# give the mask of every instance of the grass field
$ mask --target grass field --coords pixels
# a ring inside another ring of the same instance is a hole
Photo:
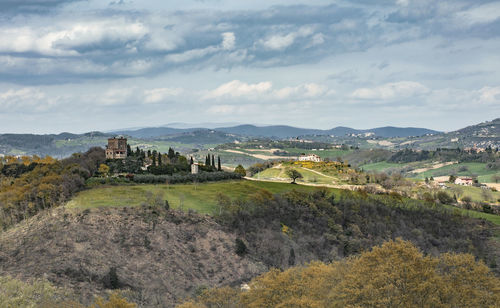
[[[486,163],[460,163],[458,164],[454,164],[431,170],[426,171],[418,174],[415,178],[424,179],[425,177],[438,176],[448,176],[454,174],[460,176],[471,176],[473,175],[478,176],[478,180],[482,183],[487,182],[492,182],[491,177],[495,174],[500,174],[500,172],[494,172],[496,171],[486,169]]]
[[[149,191],[154,194],[163,193],[163,199],[168,200],[171,208],[193,209],[200,213],[209,214],[215,213],[217,194],[222,193],[233,199],[247,198],[253,194],[260,190],[266,190],[272,193],[279,193],[293,189],[306,192],[317,190],[317,187],[294,185],[286,183],[278,183],[251,181],[230,181],[195,185],[193,184],[165,185],[147,185],[113,186],[99,187],[81,192],[65,205],[66,207],[84,209],[102,207],[121,207],[128,206],[130,207],[139,206],[145,202]]]
[[[332,184],[335,179],[328,176],[316,173],[298,166],[287,166],[287,168],[292,168],[298,171],[304,178],[296,180],[298,183],[303,182],[307,183],[324,184]],[[281,167],[279,168],[270,168],[263,171],[254,175],[253,178],[260,179],[272,179],[276,180],[277,179],[285,181],[291,181],[289,177],[286,174],[286,167]]]
[[[470,210],[464,209],[449,205],[445,205],[445,207],[451,210],[457,211],[461,213],[462,215],[471,217],[484,219],[493,223],[496,225],[500,226],[500,216],[498,215],[491,214]]]
[[[316,150],[308,150],[297,148],[285,148],[284,150],[294,155],[300,155],[301,153],[312,154],[316,154],[320,156],[322,158],[328,158],[334,160],[338,157],[343,157],[353,151],[351,150],[331,149],[327,149],[322,151]]]
[[[168,200],[171,207],[177,209],[181,208],[185,210],[191,209],[203,214],[213,214],[217,209],[217,194],[222,193],[228,196],[234,200],[248,198],[252,195],[261,190],[265,190],[273,193],[280,193],[292,190],[302,191],[306,193],[324,188],[283,183],[252,181],[227,181],[229,182],[206,183],[207,184],[151,185],[109,186],[95,188],[81,192],[66,204],[66,208],[87,209],[103,207],[132,207],[139,206],[146,202],[148,191],[153,194],[162,193],[164,199]],[[495,224],[500,226],[500,216],[469,210],[459,208],[451,206],[446,206],[447,208],[459,211],[461,214],[472,217],[485,219]],[[340,189],[328,188],[329,192],[339,193]]]
[[[384,171],[388,169],[395,168],[400,168],[404,167],[404,164],[395,163],[381,162],[376,162],[378,163],[373,163],[360,166],[364,171],[373,171],[380,172]]]
[[[461,188],[463,192],[460,198],[463,198],[464,196],[468,196],[473,200],[471,201],[480,202],[485,201],[483,196],[484,192],[483,193],[483,188],[470,186],[464,186],[452,184],[448,184],[448,186],[453,187],[457,187]],[[486,190],[487,192],[491,197],[492,198],[488,201],[496,201],[500,199],[500,192],[494,192],[490,190]],[[452,193],[452,191],[449,192]]]

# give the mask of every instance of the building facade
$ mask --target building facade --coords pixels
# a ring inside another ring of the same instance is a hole
[[[197,162],[193,162],[195,163],[191,164],[191,173],[194,174],[198,174],[199,172],[199,164]]]
[[[468,186],[472,186],[474,182],[474,179],[469,177],[460,177],[456,179],[454,183],[460,185]]]
[[[321,157],[315,154],[301,154],[303,155],[299,156],[299,161],[308,161],[317,162],[321,162]]]
[[[127,156],[127,139],[121,136],[110,138],[108,140],[108,144],[106,147],[106,159],[125,159]]]

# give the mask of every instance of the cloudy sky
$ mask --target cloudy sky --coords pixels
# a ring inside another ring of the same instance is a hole
[[[357,128],[369,128],[388,125],[424,127],[447,131],[500,117],[500,1],[474,0],[356,0],[346,1],[300,0],[140,0],[0,0],[0,132],[52,133],[65,131],[76,132],[159,125],[175,122],[195,123],[210,122],[225,123],[282,124],[314,128],[330,128],[341,125]]]

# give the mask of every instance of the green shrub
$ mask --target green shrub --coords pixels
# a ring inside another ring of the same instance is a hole
[[[242,256],[246,254],[247,250],[247,248],[245,244],[241,239],[237,238],[235,242],[236,244],[235,251],[237,255]]]

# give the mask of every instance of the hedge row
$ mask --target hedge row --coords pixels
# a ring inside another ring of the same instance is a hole
[[[170,184],[187,183],[198,182],[219,181],[237,179],[241,179],[241,175],[234,173],[221,171],[223,172],[201,172],[198,174],[184,174],[164,175],[140,174],[130,175],[126,177],[91,178],[87,180],[86,185],[89,186],[94,186],[107,184],[110,185],[117,185],[129,183],[161,184],[169,183]]]

